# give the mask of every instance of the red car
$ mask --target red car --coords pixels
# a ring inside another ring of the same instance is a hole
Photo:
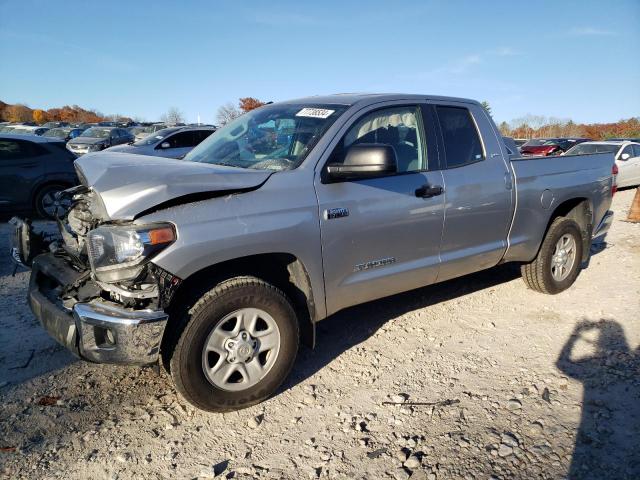
[[[584,138],[553,138],[549,139],[533,139],[524,144],[520,149],[521,156],[548,156],[559,155],[576,145],[583,142],[590,141],[590,139]]]

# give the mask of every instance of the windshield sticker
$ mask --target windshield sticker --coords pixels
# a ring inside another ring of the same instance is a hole
[[[297,113],[296,112],[296,116],[301,117],[306,117],[326,119],[333,113],[336,111],[334,110],[325,109],[319,108],[304,108]]]

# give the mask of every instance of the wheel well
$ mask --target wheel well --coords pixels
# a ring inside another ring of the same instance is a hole
[[[172,299],[168,309],[170,314],[169,325],[172,317],[179,319],[181,315],[171,315],[172,312],[178,313],[180,309],[189,308],[203,294],[222,281],[233,277],[245,275],[253,276],[272,284],[282,290],[292,303],[298,319],[301,335],[301,341],[306,345],[313,348],[315,341],[315,330],[314,323],[316,312],[309,276],[303,264],[293,255],[285,253],[270,253],[250,256],[227,261],[207,267],[184,279]]]
[[[591,245],[591,238],[593,230],[593,214],[589,200],[585,198],[574,198],[565,201],[557,206],[550,218],[545,231],[545,235],[553,221],[559,217],[565,217],[576,221],[580,227],[582,235],[583,247],[583,262],[588,259]]]
[[[65,181],[53,180],[49,180],[37,186],[33,191],[31,197],[31,202],[33,207],[36,208],[36,198],[44,188],[51,186],[58,185],[68,188],[73,187],[72,183]]]

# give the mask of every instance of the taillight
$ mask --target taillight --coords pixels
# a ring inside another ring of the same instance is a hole
[[[611,191],[612,197],[617,191],[617,175],[619,171],[617,165],[614,163],[612,167],[612,186]]]

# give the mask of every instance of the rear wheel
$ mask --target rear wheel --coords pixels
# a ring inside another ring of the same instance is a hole
[[[289,374],[297,354],[299,340],[298,325],[294,311],[289,301],[281,291],[272,285],[254,277],[237,277],[221,283],[201,297],[182,319],[182,328],[169,359],[170,372],[178,390],[188,402],[203,410],[222,412],[248,407],[264,400],[273,394]]]
[[[56,215],[60,214],[70,207],[70,200],[59,200],[56,194],[68,188],[68,186],[61,184],[49,184],[41,188],[36,194],[34,200],[34,206],[39,216],[45,218],[51,219],[56,218]]]
[[[582,259],[583,248],[582,237],[580,227],[575,221],[564,217],[558,217],[552,223],[544,239],[537,256],[532,262],[521,266],[522,278],[529,288],[547,294],[557,294],[569,288],[575,281],[579,273]]]

